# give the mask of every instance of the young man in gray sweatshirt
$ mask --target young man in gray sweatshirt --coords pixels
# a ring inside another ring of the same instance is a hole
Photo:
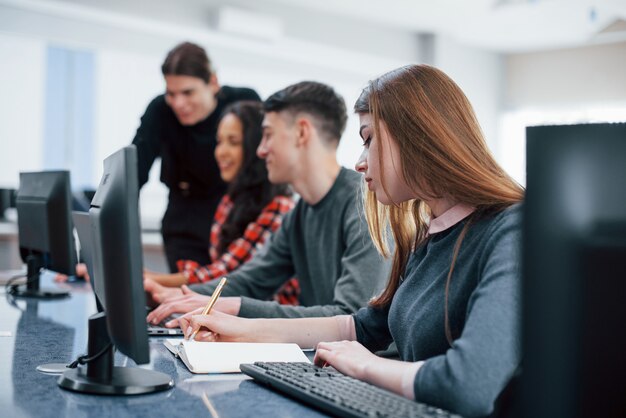
[[[359,185],[362,179],[360,174],[342,167],[337,162],[336,151],[347,120],[346,108],[343,99],[329,86],[314,82],[302,82],[290,86],[270,96],[264,103],[263,139],[257,151],[258,156],[266,160],[269,178],[272,183],[289,183],[300,198],[295,208],[285,216],[281,227],[253,259],[228,276],[228,282],[213,309],[244,317],[310,317],[331,316],[356,312],[383,288],[388,277],[390,264],[378,254],[369,236],[365,218],[360,212]],[[181,288],[165,288],[147,279],[145,288],[155,301],[162,304],[148,316],[148,322],[157,323],[175,312],[188,312],[205,306],[219,280]],[[294,276],[298,278],[301,290],[298,306],[281,305],[268,299],[288,280]],[[178,321],[172,321],[171,326],[176,326]]]

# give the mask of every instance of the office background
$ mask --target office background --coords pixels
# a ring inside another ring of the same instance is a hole
[[[0,0],[0,144],[0,187],[17,188],[19,171],[70,168],[74,189],[97,187],[105,157],[131,141],[148,102],[165,88],[159,69],[167,51],[184,39],[204,45],[214,63],[221,84],[254,87],[263,98],[288,84],[308,78],[333,85],[351,106],[367,81],[395,67],[418,62],[436,65],[458,82],[474,105],[489,145],[498,160],[522,185],[525,181],[525,126],[536,124],[626,120],[626,3],[622,0],[587,1],[581,0],[436,0],[340,0],[321,2],[306,0],[186,0],[173,2],[166,0]],[[141,192],[141,209],[144,225],[157,227],[166,204],[166,188],[158,182],[159,164],[153,166],[150,183]],[[339,163],[352,168],[361,148],[356,117],[351,116],[339,150]]]

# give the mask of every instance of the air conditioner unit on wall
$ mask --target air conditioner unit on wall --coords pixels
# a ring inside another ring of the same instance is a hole
[[[284,28],[281,19],[271,15],[230,7],[226,6],[219,9],[216,16],[216,29],[223,32],[251,37],[258,39],[271,40],[275,40],[283,36]]]

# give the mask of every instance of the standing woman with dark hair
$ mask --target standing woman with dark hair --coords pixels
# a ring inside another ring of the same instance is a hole
[[[394,241],[393,266],[387,286],[380,296],[355,314],[324,318],[284,319],[241,319],[213,310],[210,315],[187,315],[179,319],[180,326],[188,334],[202,327],[195,339],[226,341],[264,341],[295,342],[304,347],[317,347],[315,363],[331,365],[342,372],[413,399],[469,416],[488,416],[495,408],[496,400],[520,365],[520,286],[521,202],[525,192],[497,164],[488,150],[470,103],[457,85],[441,71],[427,65],[412,65],[392,71],[371,82],[356,103],[364,149],[356,167],[363,175],[368,188],[365,204],[370,234],[381,253],[388,254],[386,234],[390,230]],[[387,347],[392,341],[396,343],[401,361],[377,357],[373,353]]]
[[[280,225],[283,217],[294,205],[288,185],[270,183],[265,162],[257,156],[256,151],[262,138],[262,127],[263,113],[261,104],[257,102],[235,102],[227,107],[222,114],[217,131],[217,145],[214,153],[222,180],[228,184],[228,190],[219,203],[211,228],[210,245],[207,250],[211,260],[206,266],[189,259],[178,260],[179,273],[165,274],[146,272],[144,277],[165,286],[176,287],[186,284],[206,282],[221,277],[234,270],[251,258],[256,251]],[[292,279],[277,294],[278,302],[290,304],[297,304],[298,285],[296,280]]]
[[[176,261],[185,258],[204,264],[211,262],[207,251],[212,220],[218,203],[226,190],[226,183],[221,179],[216,161],[212,158],[216,144],[215,138],[219,116],[228,104],[241,100],[260,100],[258,94],[252,89],[221,86],[204,49],[196,44],[185,42],[177,46],[169,52],[162,66],[166,87],[165,94],[156,97],[148,106],[133,141],[137,148],[139,185],[143,186],[147,181],[152,164],[157,157],[161,157],[161,172],[160,179],[169,189],[169,199],[167,209],[162,221],[162,232],[165,252],[170,270],[176,271]]]

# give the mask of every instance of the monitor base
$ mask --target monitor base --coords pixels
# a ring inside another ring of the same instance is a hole
[[[72,368],[67,370],[59,377],[58,384],[61,388],[77,392],[105,395],[135,395],[167,390],[175,386],[171,377],[163,373],[136,367],[114,367],[114,348],[108,333],[106,317],[106,313],[102,312],[92,315],[89,320],[88,355],[79,357],[72,365],[82,364],[87,366]]]
[[[56,375],[62,374],[66,371],[68,370],[67,364],[65,363],[47,363],[45,364],[37,365],[36,370],[42,373],[51,374],[58,374]]]
[[[39,288],[35,289],[19,287],[17,287],[12,290],[11,295],[15,297],[27,298],[46,299],[59,299],[69,297],[70,293],[67,291],[52,289],[43,289]]]
[[[13,297],[41,299],[57,299],[64,298],[69,296],[69,292],[64,290],[40,288],[40,283],[41,271],[45,264],[43,256],[40,254],[30,254],[25,259],[27,266],[26,281],[26,285],[11,285],[9,292]]]
[[[85,374],[83,368],[77,368],[68,370],[58,379],[58,385],[62,388],[77,392],[106,395],[135,395],[167,390],[174,386],[173,380],[166,374],[150,370],[134,367],[113,367],[111,378],[108,382],[89,377]]]

